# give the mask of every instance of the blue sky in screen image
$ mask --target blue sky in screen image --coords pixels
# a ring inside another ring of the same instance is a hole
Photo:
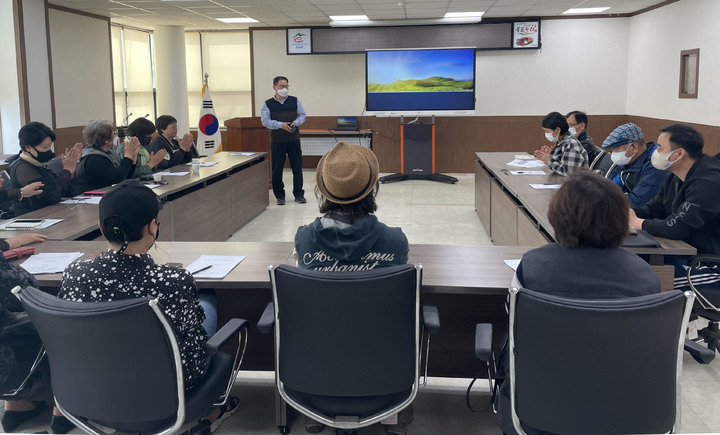
[[[473,80],[474,50],[470,49],[463,50],[419,50],[397,51],[368,51],[368,83],[383,84],[388,84],[396,80],[423,79],[436,76],[454,79],[458,81]]]

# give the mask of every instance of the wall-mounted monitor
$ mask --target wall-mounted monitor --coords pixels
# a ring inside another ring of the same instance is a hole
[[[475,113],[475,48],[445,48],[434,49],[370,50],[366,52],[366,110],[378,115],[405,114],[448,114]]]

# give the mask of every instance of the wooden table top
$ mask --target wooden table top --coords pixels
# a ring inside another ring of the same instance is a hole
[[[527,154],[520,152],[477,152],[476,156],[485,168],[489,170],[492,176],[500,182],[503,188],[519,202],[550,236],[554,238],[554,230],[547,217],[550,201],[556,190],[536,190],[529,187],[529,183],[538,184],[547,183],[560,184],[567,178],[554,173],[546,166],[526,170],[543,170],[546,175],[520,175],[514,176],[509,174],[508,170],[522,170],[524,169],[506,165],[514,159],[516,154]],[[642,255],[693,255],[697,253],[696,249],[681,240],[673,240],[655,237],[661,245],[661,249],[646,247],[634,247],[629,249],[634,253]]]
[[[427,293],[502,295],[506,293],[514,271],[502,261],[508,259],[519,259],[532,247],[503,247],[436,245],[410,245],[409,263],[423,265],[423,291]],[[153,247],[149,253],[158,264],[181,263],[186,267],[202,255],[241,255],[247,257],[222,280],[197,279],[198,287],[203,288],[224,288],[231,289],[254,288],[270,288],[268,266],[282,264],[296,265],[296,259],[293,254],[293,243],[287,242],[157,242],[157,248]],[[33,245],[37,253],[48,252],[84,252],[82,259],[89,259],[108,248],[104,241],[71,242],[47,242]],[[60,285],[61,274],[36,275],[40,286],[53,287]]]
[[[45,229],[25,231],[41,233],[47,235],[49,240],[61,241],[66,240],[74,240],[96,230],[98,221],[98,206],[94,204],[66,204],[58,203],[23,215],[19,218],[30,219],[63,219],[63,221]],[[165,176],[164,178],[168,183],[152,190],[161,198],[165,199],[169,196],[203,184],[215,177],[241,169],[244,165],[252,165],[254,161],[259,160],[268,154],[264,152],[257,152],[250,156],[230,156],[228,151],[201,158],[201,161],[218,161],[217,165],[200,168],[200,175],[192,175],[191,167],[183,164],[167,169],[173,172],[189,171],[189,174],[182,176]],[[22,233],[18,231],[4,231],[0,234],[4,237],[11,237]]]

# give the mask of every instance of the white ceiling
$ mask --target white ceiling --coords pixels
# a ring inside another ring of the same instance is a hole
[[[483,18],[513,17],[555,16],[572,7],[611,7],[601,15],[632,13],[663,2],[662,0],[443,0],[217,0],[165,1],[161,0],[49,0],[50,4],[104,16],[110,17],[112,22],[151,30],[155,25],[180,25],[189,30],[218,30],[245,29],[249,27],[328,26],[329,15],[344,15],[365,14],[372,20],[393,19],[417,19],[440,18],[447,12],[485,11]],[[250,17],[260,22],[250,24],[224,24],[215,18]]]

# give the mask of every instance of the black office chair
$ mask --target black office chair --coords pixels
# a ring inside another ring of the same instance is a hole
[[[30,391],[35,378],[40,376],[39,369],[44,360],[45,351],[29,318],[26,313],[13,313],[15,318],[7,320],[0,330],[0,347],[7,347],[15,353],[20,350],[24,355],[20,355],[19,359],[29,363],[35,354],[34,360],[30,366],[18,367],[13,372],[0,390],[0,400],[15,400],[24,399]],[[34,342],[36,346],[30,346]]]
[[[420,314],[421,266],[404,265],[359,272],[318,272],[282,265],[270,268],[274,302],[268,305],[258,326],[261,331],[268,332],[275,326],[276,382],[281,397],[291,406],[303,414],[323,424],[348,432],[373,424],[404,409],[411,404],[418,392],[423,329],[430,334],[440,329],[436,307],[423,307],[423,318]]]
[[[706,343],[709,350],[715,355],[715,351],[720,350],[720,283],[709,284],[703,285],[706,277],[701,276],[696,273],[701,269],[710,274],[716,274],[720,273],[720,255],[700,255],[692,257],[688,263],[687,278],[690,287],[697,297],[693,309],[693,318],[702,317],[709,321],[708,327],[698,330],[698,337]]]
[[[621,433],[667,433],[679,428],[681,412],[680,381],[685,333],[694,298],[694,293],[676,291],[640,297],[605,300],[585,300],[565,298],[514,288],[510,292],[509,357],[509,376],[504,382],[510,382],[510,410],[513,426],[520,435],[534,430],[556,433],[614,434]]]
[[[17,287],[12,291],[18,296],[36,328],[46,349],[51,371],[51,382],[56,404],[66,417],[87,433],[96,434],[104,433],[97,425],[132,433],[156,433],[166,435],[177,433],[185,423],[193,422],[204,414],[211,406],[224,404],[234,383],[246,343],[248,323],[244,320],[232,319],[206,343],[205,350],[212,358],[208,369],[200,384],[186,392],[184,388],[180,350],[173,328],[163,314],[157,300],[148,297],[107,302],[77,302],[60,299],[31,287],[23,289]],[[238,348],[234,360],[231,355],[217,351],[234,335],[238,334]]]
[[[613,162],[610,153],[603,150],[601,150],[589,166],[590,170],[591,170],[601,175],[606,178],[610,178],[609,177],[616,165]]]

